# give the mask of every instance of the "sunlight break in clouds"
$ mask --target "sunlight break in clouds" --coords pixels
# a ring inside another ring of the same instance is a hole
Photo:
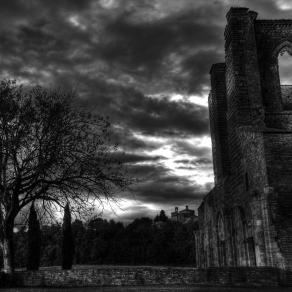
[[[70,16],[68,20],[70,24],[71,23],[74,27],[77,27],[82,30],[86,30],[86,26],[80,22],[79,17],[78,15],[72,15],[74,16]]]
[[[181,102],[181,101],[185,101],[193,103],[193,104],[205,107],[209,106],[208,105],[208,97],[206,96],[192,95],[188,95],[186,96],[181,94],[175,93],[170,95],[170,101]]]
[[[178,165],[177,161],[189,160],[200,159],[201,157],[193,155],[187,153],[187,151],[184,153],[177,150],[175,144],[177,142],[183,143],[186,142],[192,147],[200,152],[203,149],[208,149],[208,156],[211,155],[211,142],[209,136],[205,136],[201,138],[178,139],[170,140],[166,139],[166,143],[161,147],[152,151],[146,151],[145,154],[164,157],[160,162],[165,168],[170,170],[174,175],[188,179],[191,183],[195,183],[199,185],[203,186],[209,183],[213,183],[213,170],[204,168],[199,166],[190,168],[182,168],[181,165]]]
[[[100,5],[104,8],[109,9],[114,8],[118,6],[118,2],[115,0],[100,0]]]
[[[277,0],[277,4],[280,9],[284,10],[288,10],[292,9],[292,1],[290,0]]]
[[[149,216],[149,215],[153,217],[164,207],[149,203],[145,203],[135,199],[122,199],[119,203],[115,204],[110,204],[105,202],[104,206],[103,207],[102,216],[106,218],[110,218],[115,220],[122,221],[126,223],[130,223],[133,219],[133,212],[137,213],[135,217],[140,218],[144,216]]]

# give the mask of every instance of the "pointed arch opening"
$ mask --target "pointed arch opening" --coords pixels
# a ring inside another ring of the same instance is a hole
[[[292,110],[292,47],[290,43],[285,43],[279,51],[278,56],[278,66],[279,78],[281,90],[281,94],[282,104],[283,110]]]
[[[220,212],[217,219],[217,240],[218,258],[218,262],[219,266],[225,266],[227,265],[226,256],[226,242],[225,229],[223,216]]]

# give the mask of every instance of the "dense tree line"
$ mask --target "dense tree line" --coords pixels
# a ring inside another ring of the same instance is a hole
[[[137,265],[195,265],[195,245],[193,235],[193,225],[170,221],[163,213],[161,218],[157,217],[153,220],[149,218],[143,218],[135,219],[133,222],[126,226],[121,223],[112,220],[108,221],[100,218],[93,219],[85,223],[79,220],[75,220],[72,224],[72,233],[74,240],[74,264],[114,264]],[[62,265],[62,225],[52,224],[51,226],[42,226],[41,266]],[[26,262],[27,244],[27,231],[24,226],[15,235],[15,253],[16,266],[20,267],[24,267]]]

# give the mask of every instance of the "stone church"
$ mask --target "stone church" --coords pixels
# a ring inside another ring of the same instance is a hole
[[[292,270],[292,99],[292,86],[281,86],[279,75],[278,56],[284,52],[292,53],[292,20],[257,20],[257,13],[246,8],[231,8],[227,14],[227,25],[225,31],[225,62],[212,65],[211,72],[211,91],[209,97],[210,124],[215,180],[215,186],[207,195],[199,208],[199,223],[195,232],[196,242],[197,266],[202,268],[224,266],[266,266]]]

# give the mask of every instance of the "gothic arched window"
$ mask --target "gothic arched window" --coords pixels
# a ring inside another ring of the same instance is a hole
[[[223,217],[220,213],[218,217],[217,230],[217,239],[218,257],[218,262],[219,266],[226,266],[226,250],[225,235],[225,231]]]
[[[278,59],[278,65],[279,77],[281,89],[281,94],[282,100],[283,110],[292,110],[292,53],[290,49],[286,48],[284,48],[279,52]]]

